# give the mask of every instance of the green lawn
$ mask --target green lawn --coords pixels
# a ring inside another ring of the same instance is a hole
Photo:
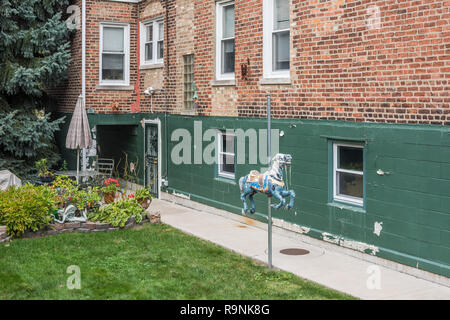
[[[304,280],[288,273],[270,270],[248,259],[210,243],[185,234],[165,225],[146,225],[137,230],[125,230],[114,232],[90,234],[65,234],[46,238],[17,240],[7,244],[0,244],[0,299],[196,299],[351,299],[351,297]],[[66,285],[68,277],[72,275],[65,272],[70,265],[79,265],[81,272],[81,290],[69,290]]]

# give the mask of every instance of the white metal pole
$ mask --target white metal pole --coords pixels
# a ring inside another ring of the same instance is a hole
[[[82,0],[82,96],[84,108],[86,109],[87,104],[86,103],[86,0]],[[86,151],[84,148],[82,153],[83,157],[83,161],[82,162],[83,170],[86,170],[87,166],[87,158]],[[77,166],[77,170],[79,170],[79,166]],[[77,176],[77,181],[78,179],[78,174]]]
[[[272,225],[271,204],[271,197],[268,197],[268,267],[272,269]],[[270,168],[271,162],[271,97],[269,93],[267,96],[267,119],[268,123],[267,140],[268,146],[267,150],[268,154],[268,164]]]

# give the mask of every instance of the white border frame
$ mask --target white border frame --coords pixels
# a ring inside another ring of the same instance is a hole
[[[100,22],[99,55],[99,86],[130,86],[130,23],[106,22]],[[125,56],[124,60],[124,80],[102,80],[102,67],[103,45],[103,27],[107,27],[124,28],[124,52]]]
[[[234,1],[227,0],[221,1],[216,2],[216,59],[215,63],[216,67],[216,80],[235,80],[235,72],[231,73],[222,73],[221,70],[222,62],[222,58],[221,54],[222,52],[222,48],[223,14],[223,7],[231,5],[235,5]]]
[[[146,125],[149,124],[156,124],[158,127],[158,199],[161,199],[161,195],[162,177],[161,178],[162,170],[162,165],[161,167],[162,162],[161,158],[162,154],[162,148],[161,125],[161,121],[159,118],[152,120],[144,120],[144,155],[143,159],[144,169],[144,187],[148,186],[145,186],[146,172],[145,158],[146,148]]]
[[[364,206],[364,194],[363,198],[359,198],[350,196],[340,195],[337,194],[338,186],[337,176],[337,172],[348,173],[359,175],[363,177],[363,195],[364,193],[364,167],[362,171],[349,170],[337,168],[338,162],[338,147],[344,147],[357,148],[362,149],[363,153],[363,167],[364,165],[364,146],[356,144],[352,144],[338,143],[334,142],[333,145],[333,200],[340,201],[338,202],[343,202],[360,206]]]
[[[274,0],[263,0],[263,79],[283,78],[290,79],[291,66],[289,70],[273,71],[273,43],[274,21]],[[291,44],[292,40],[290,24],[291,22],[291,0],[287,0],[289,1],[289,13],[290,17],[289,26],[290,33],[289,42],[289,55],[291,59]]]
[[[163,55],[163,58],[159,59],[157,57],[157,50],[158,52],[157,44],[159,40],[157,40],[159,35],[159,23],[163,22],[164,33],[165,35],[166,23],[163,17],[157,17],[140,22],[140,66],[164,65],[164,57],[165,51]],[[149,61],[145,60],[145,55],[146,33],[147,32],[146,27],[151,24],[153,24],[153,59]],[[166,46],[165,39],[163,35],[163,46]]]
[[[217,154],[217,171],[218,177],[220,177],[228,179],[233,179],[233,181],[236,177],[236,153],[222,152],[222,136],[225,135],[229,135],[234,137],[235,138],[236,137],[235,133],[229,130],[221,131],[223,130],[218,130],[216,138],[217,138],[217,147],[218,145]],[[227,173],[221,171],[221,155],[231,155],[234,157],[235,161],[234,167],[235,171],[234,174]]]

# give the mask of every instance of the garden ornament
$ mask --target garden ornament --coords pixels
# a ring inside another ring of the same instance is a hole
[[[82,217],[76,217],[75,213],[76,213],[77,209],[75,206],[71,205],[70,204],[67,208],[59,210],[58,213],[61,218],[62,216],[62,220],[55,219],[56,222],[62,224],[66,222],[85,222],[87,221],[87,217],[85,211],[87,210],[80,210]]]
[[[260,173],[255,170],[251,171],[249,175],[240,178],[239,183],[241,194],[241,199],[243,202],[244,207],[241,213],[245,214],[248,212],[248,208],[246,198],[249,197],[251,204],[250,213],[254,214],[256,210],[253,196],[258,192],[266,194],[269,198],[273,196],[280,201],[279,204],[274,204],[271,206],[275,209],[279,209],[284,206],[287,208],[285,209],[290,209],[294,206],[295,194],[294,190],[289,190],[287,185],[288,181],[287,176],[288,170],[290,174],[292,156],[287,154],[277,154],[271,161],[272,164],[269,170],[264,173]],[[286,205],[286,197],[290,197],[290,202]]]

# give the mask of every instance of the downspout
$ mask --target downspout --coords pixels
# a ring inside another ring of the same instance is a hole
[[[168,143],[169,140],[168,135],[168,117],[167,94],[167,88],[169,81],[169,0],[165,0],[166,8],[166,26],[165,30],[166,36],[166,74],[166,82],[164,87],[165,119],[165,157],[165,163],[166,161],[165,170],[165,186],[168,186],[168,173],[169,169],[168,160],[169,156]]]
[[[81,95],[84,103],[85,109],[86,107],[86,0],[82,0],[82,81],[81,79],[82,85],[82,91]],[[86,170],[87,164],[86,148],[85,150],[84,148],[82,152],[83,158],[82,162],[83,170]]]
[[[82,0],[82,96],[84,100],[85,105],[86,107],[86,0]]]

